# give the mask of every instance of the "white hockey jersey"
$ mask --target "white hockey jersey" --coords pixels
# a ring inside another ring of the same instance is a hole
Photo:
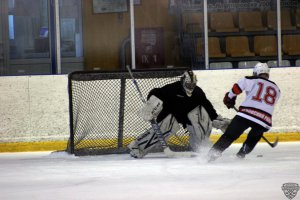
[[[272,126],[272,115],[276,104],[280,96],[280,90],[277,85],[273,82],[267,79],[260,77],[252,76],[248,76],[250,77],[245,77],[241,79],[236,83],[235,83],[233,87],[229,93],[229,97],[231,98],[245,91],[246,95],[246,99],[242,103],[239,108],[237,115],[243,117],[259,124],[269,130]]]

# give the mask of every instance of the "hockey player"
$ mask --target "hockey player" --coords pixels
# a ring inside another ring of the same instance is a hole
[[[147,102],[144,107],[140,110],[139,115],[146,121],[151,121],[152,119],[156,119],[166,140],[170,137],[171,134],[176,134],[180,128],[179,123],[185,128],[187,129],[190,135],[190,146],[193,151],[197,151],[199,146],[202,145],[207,144],[211,132],[212,126],[225,131],[230,121],[218,115],[212,104],[207,98],[202,89],[196,85],[197,81],[195,74],[190,69],[183,74],[180,81],[179,81],[166,85],[160,88],[155,88],[150,91],[147,98]],[[128,147],[130,151],[131,156],[137,158],[143,158],[153,147],[161,145],[158,141],[157,136],[151,128],[144,133],[143,133],[134,141],[130,143]]]
[[[234,84],[231,90],[225,94],[223,101],[229,110],[235,106],[236,97],[244,91],[246,94],[246,98],[240,106],[237,115],[232,120],[224,134],[219,139],[212,147],[208,154],[209,161],[212,161],[221,156],[222,152],[232,144],[246,129],[251,128],[246,140],[237,154],[238,158],[243,158],[252,151],[262,136],[264,132],[268,131],[272,125],[272,114],[275,106],[280,96],[280,91],[277,85],[273,82],[269,80],[269,75],[270,69],[266,63],[257,63],[253,70],[253,76],[244,77]]]

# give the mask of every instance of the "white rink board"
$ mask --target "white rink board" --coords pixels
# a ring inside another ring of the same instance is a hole
[[[42,76],[14,76],[0,77],[0,108],[1,112],[0,117],[0,142],[30,141],[53,140],[66,140],[69,136],[69,112],[67,82],[67,75],[46,75]],[[275,81],[281,90],[281,97],[275,111],[272,132],[300,132],[300,67],[274,68],[271,71],[271,80]],[[218,113],[225,117],[231,118],[235,115],[235,111],[227,109],[222,103],[224,94],[228,91],[237,80],[243,76],[252,75],[252,69],[230,69],[228,70],[200,70],[195,72],[198,78],[198,84],[204,91],[215,107]],[[239,97],[236,104],[239,104],[243,98]]]

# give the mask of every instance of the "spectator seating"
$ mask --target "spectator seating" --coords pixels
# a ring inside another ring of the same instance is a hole
[[[209,57],[214,58],[222,58],[226,57],[226,54],[221,52],[220,44],[219,42],[219,38],[215,37],[210,37],[209,36],[208,41]],[[197,38],[196,43],[196,56],[203,56],[204,54],[204,49],[203,38]]]
[[[210,13],[210,27],[212,31],[219,32],[237,32],[240,30],[234,25],[233,14],[230,12],[212,12],[214,13]]]
[[[239,28],[244,31],[248,32],[255,31],[266,31],[267,29],[267,27],[263,26],[262,17],[262,13],[259,11],[246,11],[244,12],[239,12]]]
[[[281,12],[281,29],[284,30],[296,30],[296,26],[293,26],[291,20],[291,14],[290,10],[286,9],[282,9]],[[271,10],[267,12],[267,20],[268,28],[273,30],[277,30],[277,15],[276,11]]]
[[[249,45],[248,37],[246,36],[229,36],[231,37],[226,37],[226,53],[228,56],[235,57],[250,57],[256,55],[252,52],[250,52]]]
[[[188,13],[183,13],[182,18],[182,27],[183,31],[190,33],[203,32],[204,27],[203,22],[203,17],[204,19],[203,13],[199,12],[186,12]]]
[[[300,55],[300,35],[283,35],[283,42],[282,49],[284,54],[292,56],[299,55]]]
[[[220,42],[218,37],[210,37],[209,36],[208,41],[209,57],[214,58],[223,58],[227,55],[224,53],[222,53],[220,46]]]
[[[276,36],[272,35],[268,36],[255,36],[254,39],[254,51],[256,55],[261,56],[276,56],[277,54],[277,40]]]
[[[196,41],[196,56],[203,56],[204,54],[204,49],[203,38],[197,38]]]
[[[252,68],[259,60],[265,62],[269,61],[270,66],[278,66],[275,61],[278,54],[278,48],[276,31],[277,29],[277,13],[273,10],[267,11],[252,11],[230,12],[226,11],[218,12],[212,12],[208,13],[209,26],[209,30],[215,33],[208,33],[208,54],[212,62],[211,68],[216,69],[220,67],[220,64],[213,64],[218,62],[225,63],[229,62],[235,68]],[[297,59],[299,60],[296,65],[300,65],[300,9],[292,9],[282,8],[281,13],[282,45],[282,49],[283,61],[281,65],[286,66],[294,65]],[[192,56],[204,57],[204,43],[203,34],[198,34],[204,31],[203,21],[204,17],[202,12],[187,12],[182,14],[182,25],[186,33],[198,33],[196,34],[186,34],[191,41],[188,46],[196,51],[190,52]],[[227,65],[223,64],[222,68]]]

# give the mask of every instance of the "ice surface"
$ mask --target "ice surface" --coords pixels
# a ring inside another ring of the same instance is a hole
[[[9,200],[100,200],[167,200],[209,200],[213,199],[220,200],[226,199],[259,200],[281,200],[288,199],[284,194],[281,187],[284,183],[291,182],[300,184],[300,142],[291,142],[289,143],[279,143],[276,148],[272,148],[265,143],[259,143],[255,150],[243,161],[234,157],[241,144],[235,144],[225,151],[221,158],[212,163],[207,163],[203,156],[188,158],[166,158],[163,153],[159,153],[148,155],[143,159],[138,160],[131,158],[127,154],[80,157],[76,157],[62,152],[58,153],[44,152],[16,153],[0,153],[0,200]],[[300,199],[299,193],[294,199]]]

